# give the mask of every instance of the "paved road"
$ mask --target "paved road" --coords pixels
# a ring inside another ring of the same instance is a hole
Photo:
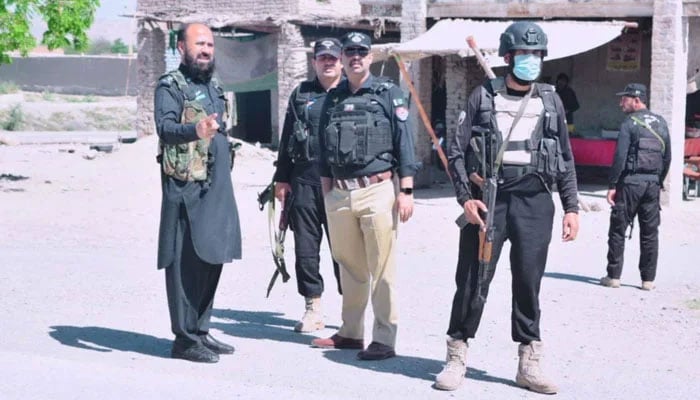
[[[80,157],[83,147],[70,154],[66,145],[0,147],[0,274],[3,322],[0,331],[0,399],[137,399],[242,398],[333,399],[398,398],[435,399],[456,398],[497,399],[542,397],[514,386],[518,348],[510,339],[510,278],[507,255],[499,265],[478,337],[470,343],[468,380],[458,392],[444,393],[431,386],[444,361],[444,338],[454,283],[458,233],[453,221],[459,210],[447,186],[417,191],[415,217],[399,229],[399,333],[396,358],[380,362],[359,362],[352,351],[324,351],[307,346],[313,337],[331,335],[339,322],[340,297],[329,287],[322,301],[329,328],[314,335],[293,333],[293,325],[304,309],[293,281],[276,286],[268,300],[264,293],[272,268],[264,214],[257,209],[255,197],[271,177],[272,157],[257,149],[245,149],[232,175],[243,220],[244,260],[225,266],[212,322],[216,336],[237,346],[237,353],[209,366],[168,359],[171,338],[162,273],[154,268],[160,197],[154,138],[147,138],[91,160]],[[542,292],[542,333],[546,353],[544,368],[560,385],[559,399],[697,399],[700,387],[700,275],[697,271],[700,201],[691,201],[676,210],[663,210],[658,291],[639,291],[637,238],[629,241],[622,288],[613,290],[595,284],[604,273],[608,211],[583,213],[581,237],[569,245],[554,239]],[[585,201],[603,204],[601,187],[584,187]],[[332,283],[328,251],[323,251],[324,277]],[[288,241],[288,261],[292,264],[292,240]],[[561,232],[556,224],[555,239]]]

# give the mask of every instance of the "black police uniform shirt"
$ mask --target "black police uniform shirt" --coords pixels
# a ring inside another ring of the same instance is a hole
[[[466,155],[472,135],[472,125],[482,122],[477,120],[481,103],[481,85],[471,92],[467,102],[464,119],[460,118],[460,122],[455,137],[448,145],[448,162],[458,203],[463,206],[466,201],[475,198],[470,187],[469,174],[466,163]],[[565,212],[578,212],[577,184],[574,163],[569,141],[569,137],[564,114],[564,108],[558,96],[554,96],[556,110],[558,115],[558,137],[567,171],[559,176],[556,183],[563,207]],[[529,174],[521,177],[507,179],[499,183],[498,192],[512,191],[517,192],[528,192],[550,190],[539,176],[535,174]],[[522,97],[526,95],[527,91],[516,91],[510,88],[506,87],[508,95]],[[534,92],[530,101],[542,101]],[[498,127],[503,136],[507,134],[506,127]]]
[[[338,179],[345,179],[364,176],[369,176],[389,170],[395,167],[400,178],[414,176],[419,168],[415,160],[415,148],[413,138],[412,127],[407,117],[407,109],[408,105],[401,89],[393,83],[387,90],[383,90],[379,95],[386,99],[385,103],[391,105],[390,115],[386,117],[392,121],[393,129],[392,135],[394,164],[381,158],[376,158],[363,167],[339,167],[330,165],[325,157],[321,157],[321,176]],[[321,124],[321,148],[324,149],[325,137],[325,129],[329,122],[330,110],[345,99],[352,96],[358,96],[371,91],[378,78],[371,74],[355,94],[351,93],[348,80],[341,82],[335,89],[330,92],[325,101]]]
[[[162,201],[158,256],[158,268],[168,267],[175,259],[176,242],[178,235],[178,221],[182,218],[181,209],[184,204],[189,224],[190,232],[195,251],[202,260],[211,264],[223,264],[241,258],[241,236],[239,218],[231,180],[231,164],[229,146],[226,136],[218,132],[212,139],[209,150],[210,157],[214,159],[213,165],[209,168],[210,182],[207,188],[200,182],[185,182],[163,174],[161,168],[162,184]],[[179,144],[197,140],[195,124],[180,124],[184,102],[184,95],[172,79],[166,76],[158,82],[155,92],[155,106],[154,115],[157,132],[161,140],[168,144]],[[211,82],[206,83],[191,81],[187,76],[186,70],[180,65],[180,70],[188,81],[188,88],[201,96],[201,102],[207,114],[217,113],[219,126],[223,127],[224,102],[217,90]]]
[[[631,118],[634,117],[644,121],[646,115],[651,115],[660,122],[651,126],[660,135],[661,135],[665,142],[665,152],[663,156],[663,166],[660,166],[661,172],[658,182],[663,183],[670,167],[671,157],[671,151],[670,138],[666,122],[662,117],[649,111],[648,109],[642,109],[629,114],[621,124],[612,165],[609,174],[609,188],[612,189],[631,171],[626,171],[626,163],[631,144],[632,137],[634,130],[647,129],[636,124]]]
[[[320,186],[319,161],[321,151],[319,141],[319,129],[322,110],[327,93],[317,78],[312,81],[304,81],[295,89],[290,97],[284,122],[278,153],[278,157],[274,180],[276,182],[290,183],[294,180],[307,184]],[[309,162],[294,163],[286,149],[293,131],[293,125],[296,119],[294,112],[296,112],[300,120],[305,121],[307,116],[310,127],[309,134],[310,152],[313,159]],[[297,100],[297,89],[309,98],[304,106],[306,113],[302,112],[298,109],[292,110]]]

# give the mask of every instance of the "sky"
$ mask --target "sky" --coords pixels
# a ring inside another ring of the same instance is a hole
[[[119,15],[133,15],[136,10],[136,4],[137,0],[100,0],[100,5],[96,12],[95,20],[88,33],[90,39],[95,39],[102,38],[113,41],[119,38],[127,44],[135,44],[136,40],[136,21],[132,18],[122,17]],[[36,37],[39,42],[43,33],[46,29],[46,23],[39,19],[35,19],[32,24],[32,34]]]

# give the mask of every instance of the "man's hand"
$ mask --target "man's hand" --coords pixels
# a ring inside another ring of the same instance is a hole
[[[400,221],[403,223],[407,222],[412,216],[414,204],[413,199],[413,194],[409,195],[404,193],[399,193],[396,200],[396,205]]]
[[[474,172],[470,174],[469,175],[469,180],[481,188],[483,188],[484,179],[478,174],[478,173]]]
[[[579,217],[577,213],[570,212],[565,214],[562,224],[562,239],[564,242],[573,241],[577,236],[579,228]]]
[[[609,189],[606,196],[608,204],[612,206],[615,204],[616,190],[617,189]]]
[[[281,204],[284,209],[284,201],[287,195],[292,192],[291,185],[285,182],[275,182],[274,187],[274,194],[276,198]]]
[[[465,201],[464,206],[464,213],[468,223],[479,225],[482,229],[484,226],[484,222],[481,217],[479,211],[488,212],[486,205],[480,200],[476,199]]]
[[[197,136],[201,139],[209,139],[215,136],[219,128],[219,125],[216,119],[219,114],[213,113],[199,120],[196,125],[196,132]]]

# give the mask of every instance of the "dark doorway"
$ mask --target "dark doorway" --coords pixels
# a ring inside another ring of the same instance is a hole
[[[233,128],[233,136],[250,143],[260,142],[262,144],[267,144],[271,143],[272,134],[271,113],[271,93],[268,89],[264,91],[259,91],[236,93],[236,99],[238,124]]]

